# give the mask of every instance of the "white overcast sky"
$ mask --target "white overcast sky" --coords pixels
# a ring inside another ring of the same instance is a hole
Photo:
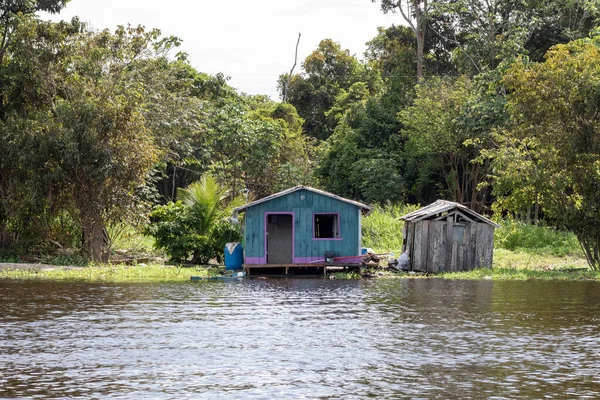
[[[376,35],[378,26],[401,25],[401,17],[397,14],[384,15],[380,10],[380,4],[365,0],[231,0],[227,1],[209,0],[71,0],[59,15],[41,15],[43,19],[68,20],[77,15],[82,21],[90,23],[94,29],[114,28],[118,25],[132,24],[161,29],[163,35],[175,35],[184,40],[181,49],[189,54],[192,65],[200,71],[212,74],[220,72],[231,77],[230,84],[241,91],[250,94],[266,94],[275,100],[279,100],[276,89],[277,76],[284,72],[289,72],[294,60],[294,53],[298,32],[302,33],[298,54],[298,64],[294,72],[300,72],[301,63],[316,47],[320,40],[327,38],[334,40],[362,60],[366,42]]]

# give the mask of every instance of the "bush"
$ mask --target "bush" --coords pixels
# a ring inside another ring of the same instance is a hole
[[[240,226],[231,224],[228,218],[231,212],[231,207],[241,204],[242,199],[238,198],[228,201],[226,189],[219,186],[211,176],[204,176],[201,180],[190,185],[187,189],[181,190],[182,201],[161,206],[157,206],[150,216],[150,223],[145,232],[155,238],[155,248],[165,250],[174,262],[179,262],[191,259],[192,263],[208,264],[212,258],[219,262],[223,260],[224,247],[227,242],[240,241],[241,237],[241,231]]]
[[[557,256],[581,254],[581,248],[574,234],[570,232],[553,229],[548,227],[533,225],[508,219],[501,222],[502,228],[495,230],[495,247],[513,251],[518,250],[530,252],[543,253],[551,254]]]
[[[363,219],[362,226],[362,230],[363,246],[370,247],[379,251],[392,251],[399,254],[401,250],[403,241],[402,232],[404,221],[400,220],[400,217],[419,208],[418,206],[399,204],[394,205],[376,206],[371,214]]]
[[[150,224],[145,231],[154,237],[156,248],[164,250],[174,262],[180,263],[191,259],[191,263],[208,264],[212,258],[222,263],[225,244],[231,241],[239,241],[241,237],[239,226],[230,224],[227,220],[222,219],[215,222],[211,229],[202,232],[198,208],[189,208],[180,201],[162,206],[157,206],[150,216]]]

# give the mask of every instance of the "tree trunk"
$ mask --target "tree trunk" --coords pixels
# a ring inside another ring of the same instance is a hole
[[[83,245],[83,250],[88,256],[90,260],[94,262],[107,263],[109,258],[109,243],[104,224],[100,215],[91,215],[82,217]]]
[[[425,33],[427,28],[428,8],[428,0],[406,0],[406,3],[399,0],[394,4],[415,35],[417,42],[417,66],[416,77],[417,83],[420,83],[423,76],[424,53]],[[404,9],[404,4],[406,4],[406,11]]]
[[[425,30],[421,29],[417,34],[417,69],[416,73],[417,83],[421,82],[423,75],[424,48],[425,36]]]
[[[576,232],[576,236],[585,254],[588,264],[591,269],[596,271],[600,270],[600,237],[591,237],[584,233]]]
[[[495,12],[494,14],[490,13],[489,22],[489,33],[488,31],[490,50],[490,70],[495,69],[496,53],[496,39],[494,19]]]
[[[422,9],[420,6],[421,0],[413,0],[413,7],[415,15],[415,24],[416,28],[415,33],[417,41],[417,83],[421,82],[423,75],[424,52],[425,38],[425,34],[427,27],[427,0],[422,0]]]

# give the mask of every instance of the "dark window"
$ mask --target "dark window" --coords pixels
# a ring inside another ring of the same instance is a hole
[[[340,237],[339,230],[339,225],[338,214],[314,214],[314,238],[327,238],[331,239]]]
[[[464,243],[465,232],[466,230],[466,226],[462,225],[454,225],[453,228],[453,241],[459,245],[463,245]]]

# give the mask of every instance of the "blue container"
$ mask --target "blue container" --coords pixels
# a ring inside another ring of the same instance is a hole
[[[238,270],[242,268],[243,260],[243,250],[242,245],[238,242],[233,242],[231,243],[227,243],[224,250],[224,256],[226,270]]]

